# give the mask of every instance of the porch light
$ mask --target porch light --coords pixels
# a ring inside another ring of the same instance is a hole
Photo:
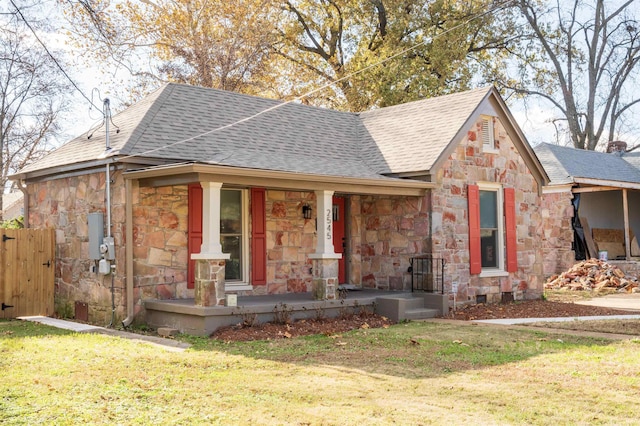
[[[311,219],[312,217],[312,207],[307,204],[305,204],[302,208],[302,212],[304,219]]]

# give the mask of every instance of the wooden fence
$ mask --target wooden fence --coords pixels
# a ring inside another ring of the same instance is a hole
[[[55,248],[55,235],[53,229],[0,229],[0,302],[2,306],[0,318],[12,318],[37,315],[50,316],[54,311]]]

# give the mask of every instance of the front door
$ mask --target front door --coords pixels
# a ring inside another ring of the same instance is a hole
[[[345,252],[346,245],[345,234],[345,198],[341,197],[335,196],[333,198],[333,236],[334,252],[342,255],[338,262],[339,269],[338,274],[339,284],[342,284],[346,283],[346,278],[345,267],[346,263],[345,258],[347,254]]]

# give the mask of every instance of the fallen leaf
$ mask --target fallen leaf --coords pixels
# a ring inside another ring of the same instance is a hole
[[[453,343],[458,344],[462,344],[462,341],[460,340],[454,340]]]
[[[363,329],[369,329],[370,327],[367,323],[363,323],[365,324],[362,324],[360,328]]]
[[[334,335],[329,335],[328,337],[332,339],[340,338],[343,336],[341,335],[336,334]]]
[[[410,342],[411,344],[416,345],[420,345],[419,341],[416,340],[412,338],[411,337]]]
[[[335,345],[338,346],[345,346],[348,344],[345,342],[336,342]]]

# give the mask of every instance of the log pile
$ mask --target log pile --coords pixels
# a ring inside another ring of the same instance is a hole
[[[568,270],[559,275],[551,276],[544,285],[544,289],[555,290],[594,291],[599,292],[614,291],[632,293],[640,292],[638,281],[638,277],[626,274],[619,268],[605,261],[594,259],[590,259],[580,262],[574,265]]]

